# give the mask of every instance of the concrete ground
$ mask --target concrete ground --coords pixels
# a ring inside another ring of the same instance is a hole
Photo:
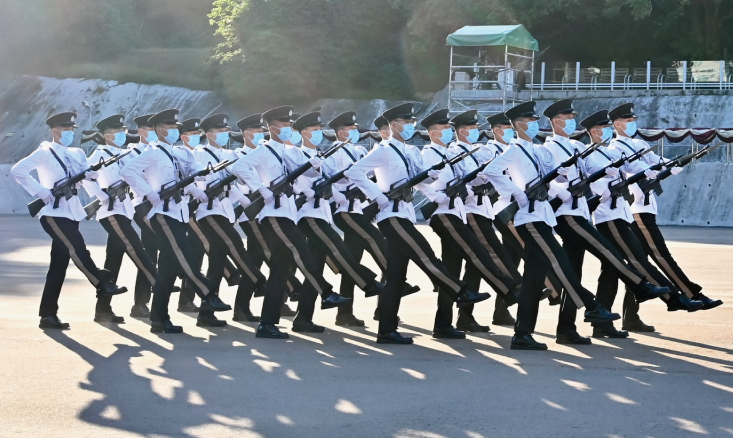
[[[593,340],[593,345],[575,348],[553,343],[557,308],[542,304],[536,338],[549,344],[549,352],[509,351],[511,328],[492,326],[492,334],[470,335],[467,340],[440,341],[430,338],[436,297],[426,276],[412,267],[408,278],[424,290],[403,300],[401,331],[415,336],[415,346],[376,345],[375,338],[376,321],[370,320],[376,301],[357,296],[356,315],[367,320],[366,329],[347,329],[334,326],[335,310],[317,311],[315,321],[328,327],[327,334],[308,336],[292,333],[289,341],[255,339],[254,324],[231,323],[226,329],[197,328],[193,316],[172,311],[174,322],[184,325],[184,335],[151,335],[147,322],[128,318],[122,326],[93,323],[94,293],[77,268],[70,267],[60,302],[60,317],[73,327],[66,332],[38,330],[37,309],[47,266],[50,240],[35,219],[4,215],[0,219],[0,432],[1,437],[120,437],[124,436],[259,437],[410,437],[414,438],[545,437],[622,437],[733,436],[733,296],[729,269],[733,266],[733,229],[664,228],[671,250],[689,275],[704,286],[706,293],[727,303],[712,312],[669,313],[659,301],[642,305],[642,319],[657,326],[657,334],[634,334],[626,340]],[[81,225],[96,262],[103,263],[105,234],[98,223],[88,222]],[[126,316],[133,301],[131,292],[112,301],[117,313]],[[592,289],[600,265],[592,258],[586,263],[585,284]],[[490,324],[494,299],[476,307],[477,320]],[[126,258],[120,283],[133,289],[135,270]],[[235,288],[222,289],[223,301],[233,303]],[[437,249],[437,239],[427,227],[420,226]],[[590,334],[590,326],[579,321],[580,334]],[[281,325],[288,329],[291,323],[283,318]],[[262,301],[253,301],[255,312]],[[231,319],[231,311],[219,315]]]

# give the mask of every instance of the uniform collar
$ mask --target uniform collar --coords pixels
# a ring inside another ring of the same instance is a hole
[[[428,147],[429,147],[438,151],[439,152],[443,153],[446,152],[449,146],[443,146],[433,142],[431,142]]]
[[[468,148],[471,148],[473,145],[469,143],[462,141],[458,140],[455,142],[457,145],[461,145]]]
[[[399,148],[403,150],[405,149],[405,143],[397,140],[393,137],[390,137],[388,141],[388,143],[398,147]]]
[[[67,147],[55,142],[56,141],[53,141],[49,142],[52,148],[57,151],[66,151]]]
[[[554,134],[553,134],[551,138],[552,141],[555,141],[561,143],[565,145],[569,145],[570,144],[570,140],[569,138]]]
[[[302,145],[301,144],[300,148],[304,153],[310,157],[311,155],[312,157],[311,153],[314,154],[315,154],[318,152],[316,148],[310,148],[306,146]]]
[[[272,147],[283,148],[286,146],[282,143],[280,143],[272,139],[270,139],[263,143]]]
[[[514,141],[515,144],[524,148],[525,149],[531,149],[533,146],[533,142],[524,140],[524,139],[519,138],[515,138]]]
[[[167,150],[172,150],[174,146],[163,142],[158,141],[160,142],[156,142],[153,144],[150,145],[164,148]]]

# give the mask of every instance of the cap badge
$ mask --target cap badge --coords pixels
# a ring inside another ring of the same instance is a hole
[[[225,124],[227,123],[227,119],[225,118],[224,117],[222,122]]]
[[[74,122],[75,120],[75,116],[71,116],[70,119],[71,122]]]

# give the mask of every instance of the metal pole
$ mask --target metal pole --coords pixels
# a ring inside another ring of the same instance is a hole
[[[509,73],[507,66],[508,62],[508,45],[505,45],[504,69],[505,74],[504,75],[503,97],[502,102],[502,112],[506,110],[505,105],[506,105],[507,85],[507,76]]]
[[[531,78],[532,76],[530,91],[530,101],[534,100],[533,99],[534,83],[534,76],[535,70],[534,72],[535,65],[534,61],[535,57],[535,53],[536,52],[532,51],[531,72]]]
[[[683,90],[687,89],[686,88],[687,78],[687,61],[683,61],[682,68],[683,71],[682,72],[683,79],[682,83],[683,85]]]
[[[545,78],[546,66],[545,62],[542,62],[541,65],[541,76],[540,81],[541,79],[540,86],[540,90],[543,91],[544,91]]]
[[[646,89],[648,90],[650,89],[651,71],[651,61],[647,61],[646,80]]]
[[[611,64],[611,74],[610,89],[612,90],[614,89],[615,77],[615,65],[616,67],[615,61],[612,61]]]
[[[576,92],[579,88],[580,74],[580,62],[576,62],[575,88]]]
[[[448,103],[449,115],[451,111],[452,95],[452,89],[453,87],[451,81],[452,83],[453,77],[453,47],[452,45],[450,50],[449,75],[449,81],[448,88],[449,98]]]
[[[725,64],[723,60],[719,60],[719,67],[720,71],[719,76],[719,89],[721,90],[723,89],[723,85],[725,73]]]

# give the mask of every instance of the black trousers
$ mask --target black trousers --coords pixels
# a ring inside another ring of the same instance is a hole
[[[387,269],[386,242],[379,229],[365,218],[363,214],[341,212],[334,215],[334,223],[344,234],[343,240],[346,247],[357,262],[360,262],[365,251],[369,253],[377,264],[384,275]],[[339,292],[342,296],[354,299],[354,289],[356,285],[350,276],[342,276]],[[353,306],[344,306],[338,308],[338,314],[353,314]]]
[[[575,306],[579,308],[586,306],[590,309],[594,309],[597,305],[593,294],[582,286],[566,253],[553,235],[551,227],[543,222],[534,222],[516,226],[516,230],[525,244],[524,252],[525,268],[523,279],[523,283],[518,302],[517,321],[514,329],[517,334],[526,334],[534,332],[539,306],[539,302],[547,272],[553,272],[562,284]]]
[[[489,254],[496,265],[504,275],[509,276],[514,279],[517,283],[521,283],[522,277],[518,270],[519,261],[521,257],[521,252],[513,255],[510,252],[499,240],[494,230],[494,221],[484,216],[471,213],[467,213],[466,218],[469,227],[477,237],[479,241]],[[467,285],[469,290],[478,291],[482,277],[480,272],[470,262],[466,267],[465,273],[463,278]],[[473,315],[473,304],[459,309],[457,323],[461,324],[475,322]],[[496,307],[506,309],[502,294],[498,290],[499,294],[496,301]]]
[[[287,282],[296,267],[303,273],[306,283],[310,283],[313,293],[319,294],[324,298],[330,296],[332,292],[332,286],[322,277],[323,266],[319,266],[308,245],[306,238],[293,221],[289,218],[277,217],[264,217],[259,224],[261,232],[271,251],[270,268],[270,274],[264,287],[265,293],[261,320],[261,324],[278,324],[280,317],[280,311]],[[308,300],[312,298],[305,295],[307,287],[303,286],[300,300]]]
[[[145,280],[139,287],[136,280],[135,293],[135,304],[147,304],[150,297],[149,284],[154,284],[156,275],[156,267],[149,257],[138,235],[132,226],[132,221],[123,215],[111,215],[99,221],[108,234],[106,250],[106,257],[104,266],[111,274],[112,281],[116,283],[124,256],[126,253],[138,269],[138,274],[142,274]],[[97,312],[111,311],[110,303],[112,297],[100,297],[97,301]]]
[[[646,280],[655,285],[669,287],[672,294],[679,293],[677,288],[649,261],[641,243],[632,230],[629,223],[621,219],[600,223],[595,226],[617,249],[636,271],[644,275]],[[632,291],[627,289],[623,303],[623,312],[624,320],[633,320],[638,318],[639,305],[634,296]],[[599,295],[598,299],[606,308],[611,309],[617,292],[617,287],[608,289],[609,295]],[[617,286],[617,281],[610,275],[606,275],[606,271],[602,269],[600,281],[613,281]],[[661,299],[666,300],[666,295]]]
[[[326,258],[330,258],[337,266],[343,277],[349,277],[354,284],[363,290],[375,283],[376,274],[366,267],[360,264],[352,255],[339,235],[329,223],[321,219],[306,217],[298,220],[298,227],[307,238],[308,244],[322,274]],[[310,282],[306,280],[298,307],[298,320],[311,321],[313,316],[315,303],[317,296],[315,289]],[[354,312],[351,308],[349,313]]]
[[[417,229],[411,221],[403,218],[390,217],[379,222],[378,226],[387,243],[387,263],[386,286],[379,300],[380,312],[379,333],[387,333],[397,330],[398,321],[397,316],[408,267],[410,259],[417,264],[429,277],[433,283],[439,285],[441,294],[445,294],[451,301],[455,301],[459,293],[466,289],[466,284],[456,276],[450,273],[447,267],[436,256],[426,239]]]
[[[206,277],[216,286],[220,285],[224,274],[227,257],[231,257],[240,273],[241,277],[238,287],[236,302],[241,300],[240,295],[251,295],[254,290],[264,285],[266,278],[254,264],[244,246],[242,238],[226,217],[219,215],[211,215],[202,218],[199,224],[209,243],[209,263]]]
[[[641,243],[646,254],[652,258],[657,266],[664,272],[667,277],[679,290],[691,299],[702,291],[702,287],[689,279],[674,259],[666,244],[666,242],[656,222],[656,215],[651,213],[642,213],[640,214],[634,214],[634,221],[631,225],[631,229]]]
[[[163,214],[156,214],[150,220],[151,225],[157,236],[160,246],[160,254],[151,311],[151,320],[157,322],[169,320],[168,307],[171,291],[177,276],[181,274],[189,281],[195,292],[203,299],[215,289],[215,285],[211,282],[201,273],[193,254],[190,241],[187,235],[187,228],[184,223]]]
[[[583,217],[568,215],[558,216],[555,230],[562,239],[563,247],[567,254],[576,276],[580,280],[582,276],[582,268],[585,252],[588,251],[601,261],[602,267],[602,272],[606,273],[602,281],[598,282],[597,296],[610,296],[618,287],[618,281],[619,277],[631,291],[639,291],[640,286],[644,280],[644,276],[625,263],[623,258],[612,243],[607,240],[590,222]],[[576,329],[575,322],[577,314],[577,308],[568,297],[567,289],[563,289],[562,302],[560,307],[557,334],[563,333]],[[616,276],[614,280],[608,281],[611,275]]]
[[[69,260],[73,260],[75,265],[79,268],[93,286],[97,287],[100,282],[99,275],[99,270],[92,259],[79,230],[79,222],[69,219],[60,217],[42,216],[40,220],[42,228],[52,238],[51,259],[42,296],[39,312],[39,317],[55,316],[58,311],[58,300],[68,267]]]
[[[247,237],[247,250],[253,263],[256,268],[260,269],[263,263],[270,266],[271,252],[269,247],[262,233],[260,224],[256,220],[250,221],[240,222],[240,227]],[[292,271],[286,282],[286,294],[291,295],[295,292],[300,293],[302,287],[302,283],[295,275],[295,267]],[[243,310],[249,309],[250,303],[254,290],[243,290],[240,295],[239,290],[237,296],[238,301],[236,305]],[[282,300],[287,301],[287,297],[285,295]]]
[[[153,266],[157,268],[159,250],[159,246],[155,233],[146,217],[135,212],[133,219],[140,229],[140,240]],[[138,268],[135,285],[135,292],[134,300],[135,304],[147,304],[150,300],[152,294],[153,282],[149,280],[147,274]]]
[[[462,261],[466,259],[467,269],[472,268],[496,291],[505,295],[520,283],[503,271],[496,265],[492,257],[479,240],[476,234],[457,216],[450,214],[437,214],[430,219],[430,225],[433,230],[441,239],[441,259],[450,274],[456,277],[460,277]],[[453,300],[441,291],[438,298],[438,307],[435,320],[435,328],[451,327],[453,310]]]
[[[514,226],[513,222],[509,222],[508,224],[504,224],[500,221],[493,221],[493,224],[502,236],[502,241],[507,251],[517,267],[519,266],[519,261],[524,257],[524,242]],[[552,289],[559,295],[562,290],[562,284],[559,279],[555,276],[554,272],[547,272],[547,276],[544,281],[545,287]]]

